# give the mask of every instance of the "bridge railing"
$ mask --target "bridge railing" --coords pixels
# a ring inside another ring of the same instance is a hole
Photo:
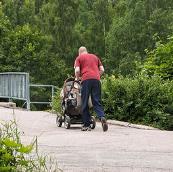
[[[10,102],[11,101],[13,100],[11,99],[24,100],[27,106],[27,109],[30,110],[30,104],[51,104],[53,100],[54,94],[56,87],[52,85],[44,85],[34,84],[30,84],[29,79],[29,75],[28,73],[20,72],[7,72],[3,73],[0,73],[0,98],[8,98]],[[31,87],[50,87],[51,89],[51,101],[43,102],[38,102],[40,101],[34,102],[30,101],[30,93]]]
[[[28,73],[16,72],[7,72],[3,73],[0,73],[0,97],[3,98],[8,98],[10,102],[13,99],[23,100],[26,101],[27,105],[27,109],[30,109],[30,97],[29,80],[29,75]]]
[[[52,106],[52,104],[55,92],[55,89],[57,89],[57,87],[53,85],[48,85],[34,84],[30,84],[30,89],[31,87],[40,88],[38,87],[42,88],[40,87],[46,88],[50,88],[51,90],[51,101],[46,101],[48,102],[44,101],[45,102],[41,101],[30,101],[30,104],[48,104]]]

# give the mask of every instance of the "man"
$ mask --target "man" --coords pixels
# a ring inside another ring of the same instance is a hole
[[[108,130],[108,126],[106,120],[104,116],[105,116],[103,108],[101,104],[101,88],[100,77],[103,73],[104,72],[104,68],[100,60],[96,55],[88,53],[86,48],[84,47],[80,47],[79,50],[79,56],[76,58],[74,68],[75,66],[75,75],[77,80],[78,80],[80,76],[82,80],[82,88],[81,92],[82,104],[82,112],[83,112],[82,116],[84,125],[83,124],[82,131],[89,131],[91,130],[90,126],[91,116],[89,110],[88,104],[89,96],[91,96],[91,98],[94,110],[96,113],[102,124],[103,131],[107,131]]]

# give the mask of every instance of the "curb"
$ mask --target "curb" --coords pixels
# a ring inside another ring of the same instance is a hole
[[[127,122],[120,121],[114,120],[107,120],[107,123],[111,125],[116,125],[126,127],[139,129],[148,130],[160,130],[157,128],[151,127],[149,126],[134,124]],[[17,109],[16,106],[16,104],[15,103],[7,102],[8,103],[4,102],[0,102],[0,108],[9,108],[13,109],[11,108],[15,109],[13,108]],[[58,114],[53,111],[48,112],[55,115],[56,115]]]
[[[150,130],[158,130],[160,129],[156,128],[148,126],[143,125],[133,124],[126,122],[119,121],[115,120],[107,120],[107,123],[113,125],[117,125],[127,127],[139,129]]]
[[[10,102],[0,102],[0,107],[9,108],[16,108],[16,103]]]

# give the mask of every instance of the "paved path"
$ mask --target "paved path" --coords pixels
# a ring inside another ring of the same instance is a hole
[[[100,123],[98,123],[96,129],[90,132],[84,132],[80,131],[80,125],[74,126],[68,130],[63,127],[57,128],[55,122],[56,116],[47,112],[34,112],[18,110],[14,109],[15,115],[20,128],[26,134],[23,137],[25,143],[32,141],[34,136],[38,136],[39,150],[45,154],[49,155],[58,161],[58,165],[66,172],[163,172],[173,172],[173,131],[145,130],[132,128],[113,125],[109,125],[109,132],[102,132]],[[13,118],[13,110],[11,109],[0,107],[0,119],[9,120]]]

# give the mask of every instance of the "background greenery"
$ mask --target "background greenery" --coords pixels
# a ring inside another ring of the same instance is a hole
[[[86,46],[90,52],[98,55],[102,60],[106,70],[106,74],[103,85],[104,89],[104,104],[109,117],[119,119],[145,123],[171,129],[171,124],[166,126],[161,115],[165,116],[167,122],[171,117],[171,113],[165,111],[166,105],[171,106],[172,97],[171,93],[163,90],[172,90],[171,82],[173,74],[173,1],[167,0],[69,0],[67,1],[61,0],[0,0],[0,72],[6,72],[10,71],[21,72],[30,72],[31,83],[52,84],[62,88],[63,81],[70,75],[74,75],[73,66],[74,60],[77,55],[78,48],[82,45]],[[115,94],[111,95],[105,83],[109,78]],[[164,106],[160,99],[170,97]],[[161,125],[154,117],[150,117],[151,114],[159,117],[159,122],[163,121]],[[122,99],[122,106],[117,105],[117,99]],[[126,113],[131,103],[135,107]],[[152,95],[157,103],[153,105]],[[110,100],[110,107],[105,103]],[[149,90],[141,89],[144,87],[149,87]],[[160,89],[160,96],[158,99],[158,91]],[[127,89],[126,81],[130,85]],[[117,79],[112,79],[112,74]],[[157,77],[158,83],[154,83]],[[35,94],[39,97],[37,90]]]

